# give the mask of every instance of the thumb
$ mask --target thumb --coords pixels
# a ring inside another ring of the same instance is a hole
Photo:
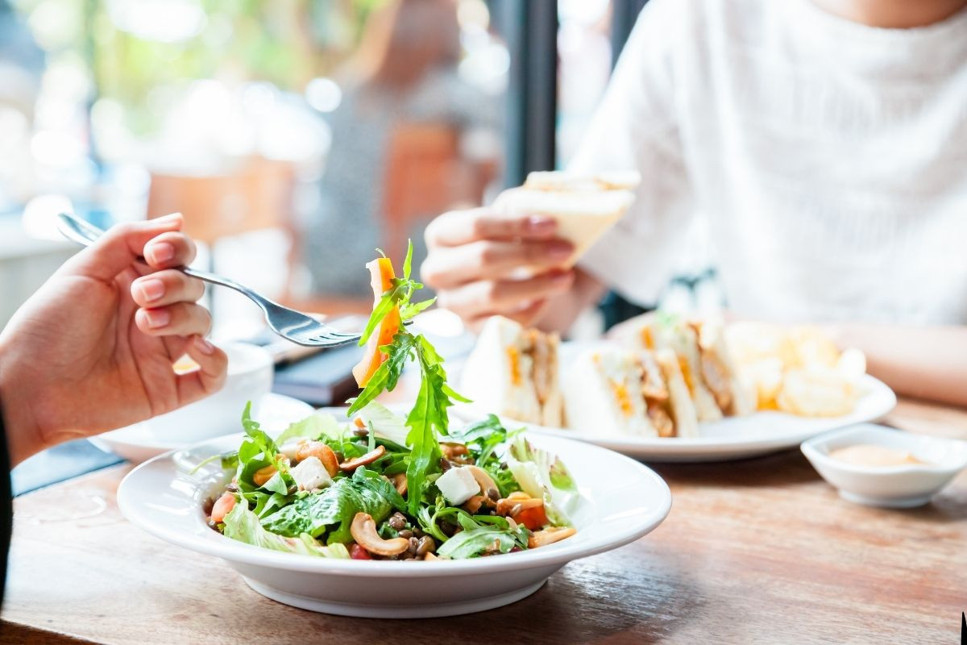
[[[116,225],[105,232],[101,238],[75,256],[65,265],[65,269],[71,273],[88,276],[102,281],[111,281],[120,273],[129,267],[142,256],[145,245],[153,238],[163,233],[181,230],[183,223],[183,216],[179,213],[139,222],[129,222]]]

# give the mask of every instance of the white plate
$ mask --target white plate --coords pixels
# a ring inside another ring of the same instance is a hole
[[[506,417],[501,418],[509,427],[522,426],[535,433],[566,437],[608,448],[635,458],[658,462],[703,462],[741,459],[797,447],[805,440],[829,430],[881,418],[895,407],[897,398],[886,384],[866,374],[859,383],[865,392],[851,414],[837,417],[802,417],[780,412],[768,411],[757,412],[749,416],[728,418],[715,422],[704,422],[699,425],[699,438],[681,438],[638,437],[609,433],[605,427],[596,433],[525,423]],[[454,415],[468,421],[485,417],[490,412],[469,404],[458,404],[452,408]],[[562,369],[577,352],[592,346],[601,346],[601,342],[591,343],[561,343]],[[460,383],[458,375],[463,365],[459,363],[452,367],[453,382]]]
[[[439,617],[481,611],[509,604],[530,595],[567,562],[613,549],[636,540],[656,527],[667,515],[672,500],[668,487],[657,474],[635,461],[603,449],[555,437],[532,436],[533,443],[560,456],[568,466],[587,501],[572,519],[578,531],[574,536],[556,544],[530,551],[466,560],[422,562],[336,560],[272,551],[228,539],[207,526],[201,505],[215,494],[224,480],[217,468],[195,479],[177,468],[175,454],[166,454],[139,466],[122,481],[117,494],[118,504],[127,520],[167,542],[229,561],[252,589],[279,602],[310,610],[350,616],[393,618]],[[178,462],[193,463],[209,455],[237,448],[242,437],[226,436],[190,448],[177,457]],[[228,589],[235,581],[227,574],[224,583]]]
[[[169,451],[184,448],[187,444],[180,442],[165,441],[149,430],[146,425],[141,423],[105,433],[89,439],[98,448],[115,454],[134,463],[140,463]],[[264,396],[257,408],[256,420],[270,431],[281,431],[289,424],[304,418],[312,413],[314,408],[305,402],[284,395],[269,393]]]

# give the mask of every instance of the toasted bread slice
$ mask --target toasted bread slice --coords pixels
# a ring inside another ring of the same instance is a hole
[[[722,411],[728,416],[744,416],[755,412],[757,397],[753,388],[742,379],[726,339],[723,322],[716,320],[707,320],[694,326],[698,333],[702,375],[704,380]]]
[[[565,408],[569,427],[586,433],[614,434],[634,436],[658,436],[658,432],[649,419],[642,391],[642,370],[634,352],[618,349],[589,350],[579,355],[564,376],[562,387],[565,400]]]
[[[535,329],[526,329],[514,320],[495,315],[486,321],[475,346],[465,364],[461,377],[461,392],[482,408],[524,422],[559,427],[563,425],[563,406],[559,388],[557,351],[559,340],[556,334],[547,334]]]
[[[698,416],[690,395],[676,355],[670,348],[664,348],[655,351],[654,358],[664,378],[669,394],[669,401],[677,437],[698,437]]]
[[[616,222],[623,216],[634,200],[633,190],[641,180],[637,173],[605,173],[589,176],[576,176],[561,172],[540,172],[530,174],[522,187],[509,189],[500,194],[492,206],[497,210],[508,215],[543,215],[553,218],[557,223],[557,236],[572,242],[575,250],[562,266],[570,267]]]

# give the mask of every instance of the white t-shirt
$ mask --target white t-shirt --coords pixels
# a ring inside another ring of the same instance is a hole
[[[609,89],[570,168],[577,171],[636,168],[644,177],[633,209],[582,259],[582,266],[633,301],[653,303],[691,241],[686,234],[694,217],[706,218],[714,265],[718,267],[729,308],[742,315],[775,319],[967,324],[967,10],[927,28],[890,30],[867,27],[829,15],[806,0],[652,0],[643,11],[618,65]]]

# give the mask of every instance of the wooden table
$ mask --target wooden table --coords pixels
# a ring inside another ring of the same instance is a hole
[[[630,546],[564,566],[537,594],[510,606],[478,615],[419,621],[383,621],[326,616],[288,607],[256,595],[224,562],[171,546],[129,525],[118,512],[113,493],[129,466],[118,466],[16,499],[16,523],[0,643],[71,642],[72,638],[109,643],[392,643],[429,645],[439,643],[831,643],[956,643],[960,632],[961,612],[967,608],[967,472],[926,507],[905,511],[871,509],[846,502],[819,478],[797,450],[775,455],[733,463],[655,466],[671,487],[674,499],[671,515],[656,531]],[[913,431],[967,438],[967,413],[904,401],[887,421]]]

